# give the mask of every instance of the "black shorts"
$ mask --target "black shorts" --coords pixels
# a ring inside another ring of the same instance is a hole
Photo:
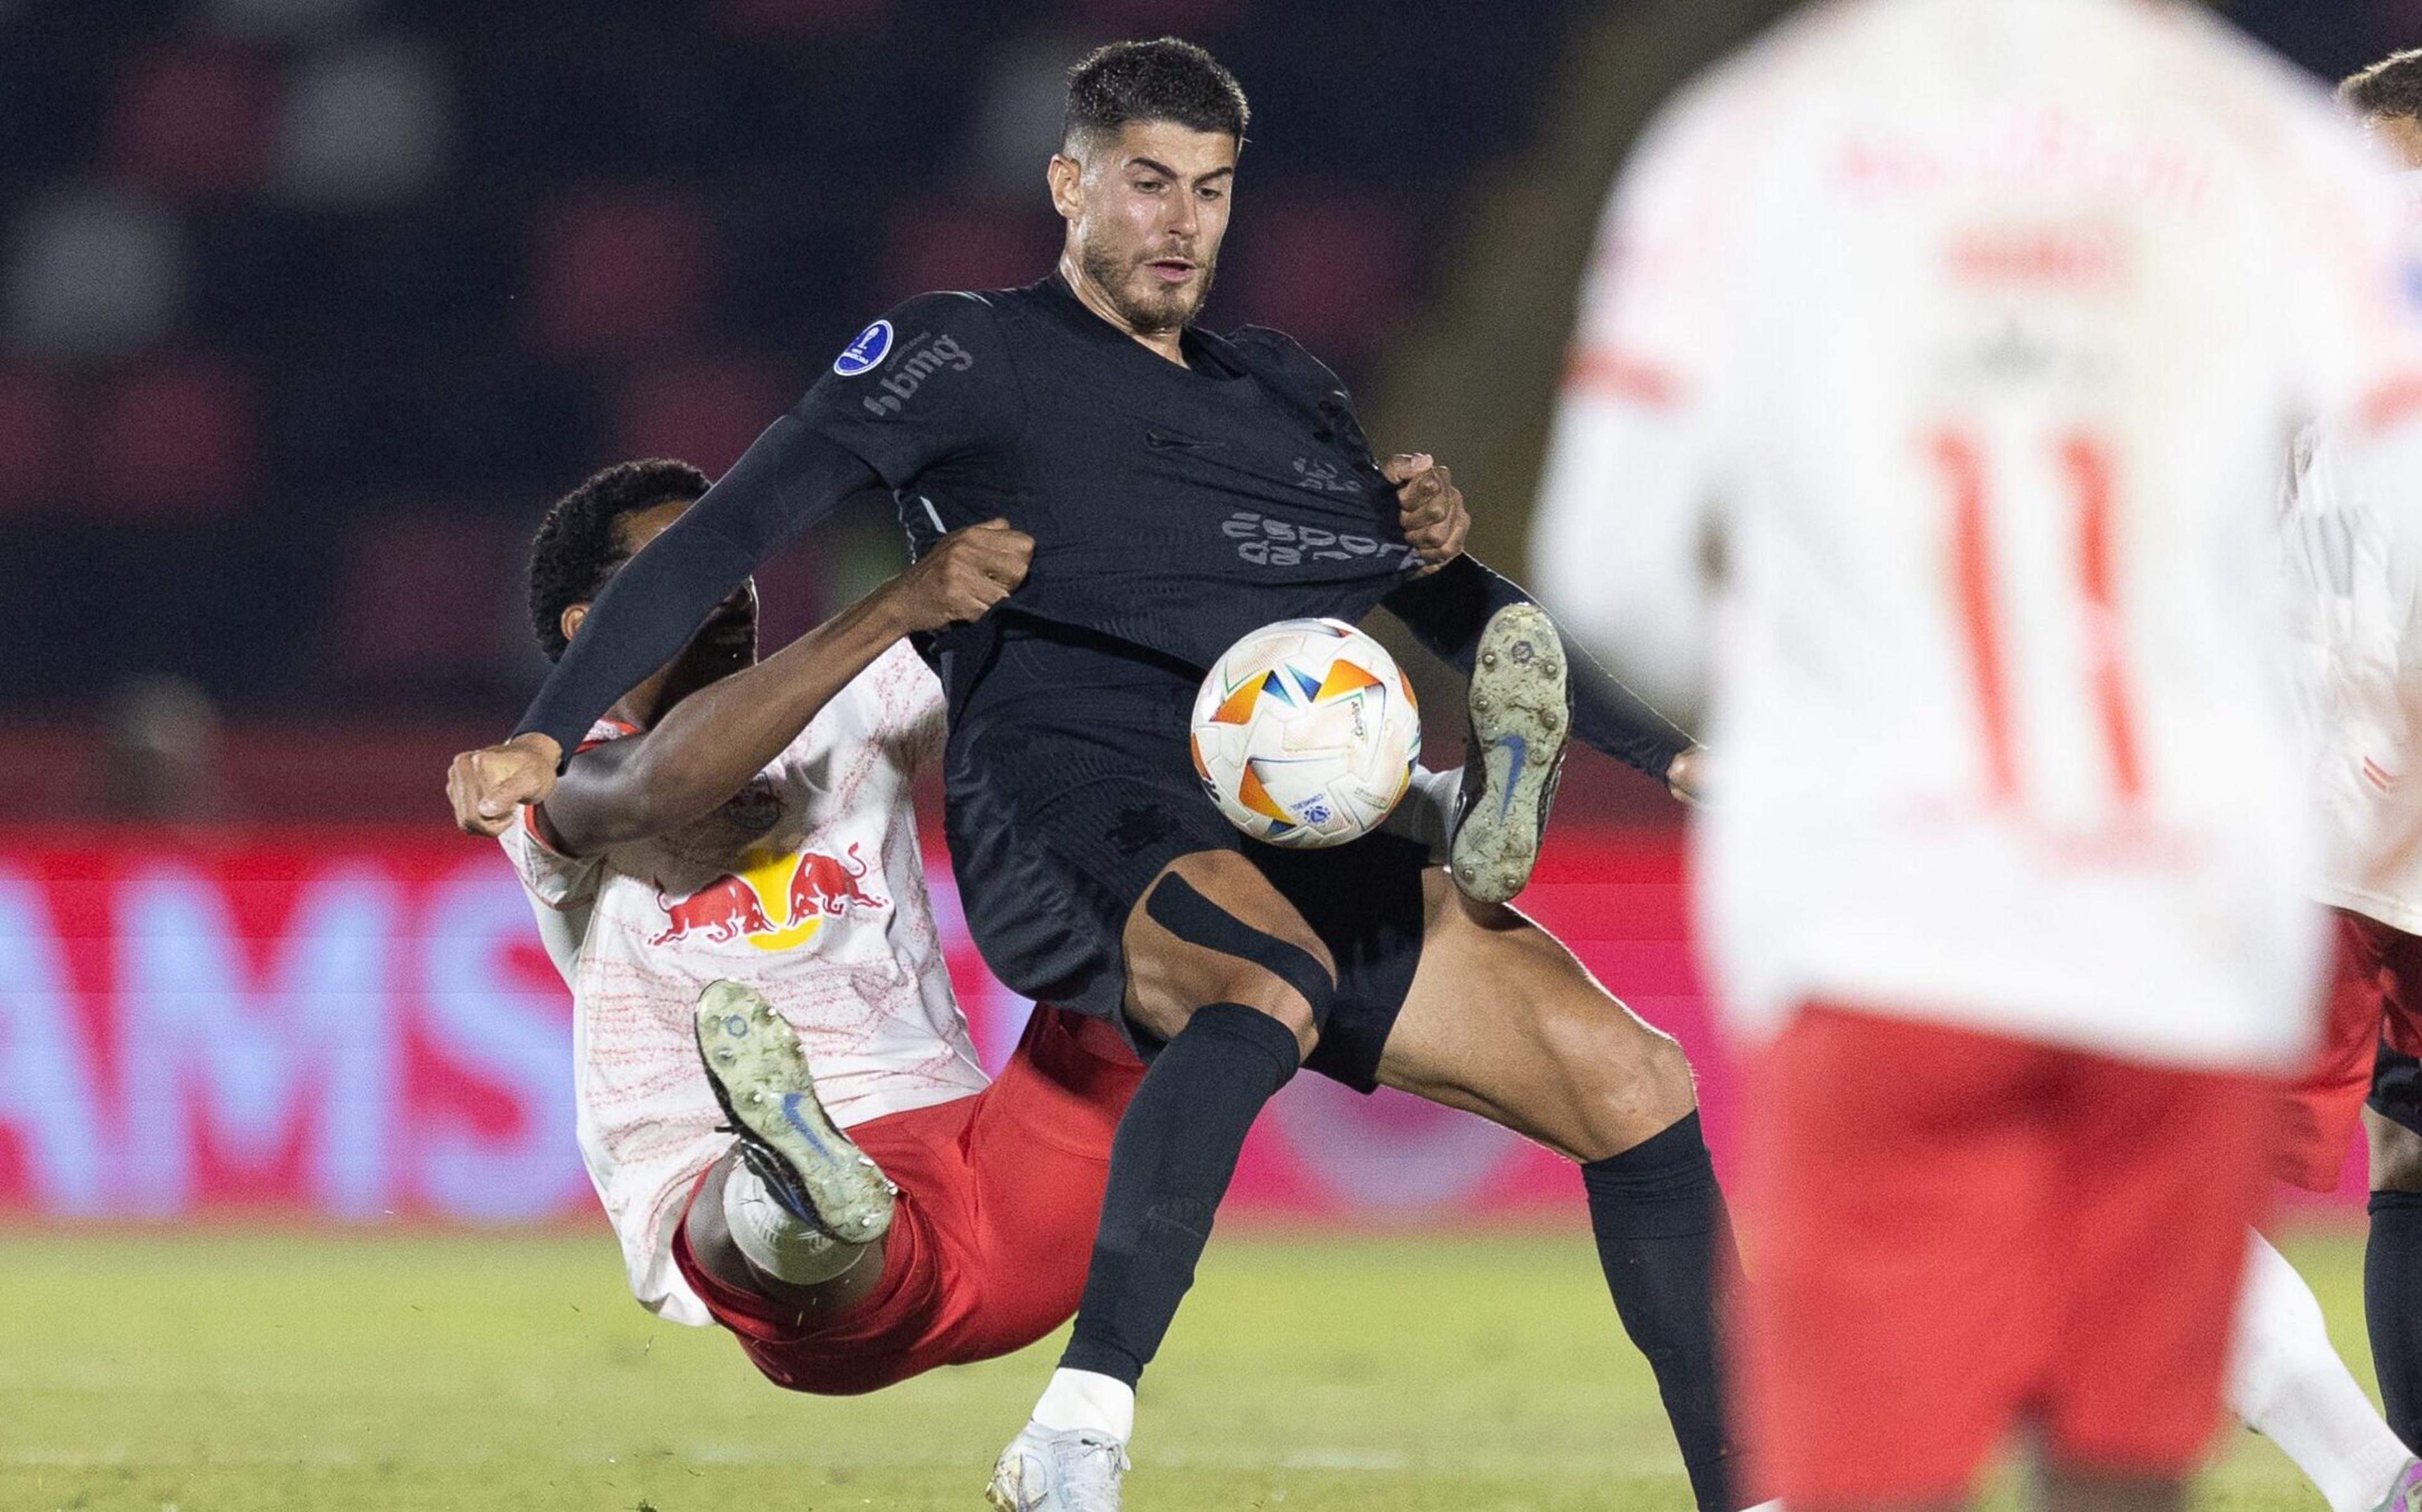
[[[1337,963],[1337,993],[1307,1068],[1366,1093],[1376,1086],[1379,1057],[1418,968],[1426,920],[1422,887],[1427,849],[1392,834],[1373,834],[1330,850],[1287,850],[1251,840],[1231,826],[1203,791],[1188,756],[1186,726],[1198,678],[1189,669],[1067,644],[1010,640],[977,716],[954,722],[947,763],[946,830],[969,933],[997,978],[1020,994],[1112,1022],[1147,1059],[1158,1044],[1125,1018],[1123,935],[1129,913],[1168,864],[1188,853],[1223,850],[1244,855],[1298,911]]]
[[[2418,1134],[2422,1134],[2422,1062],[2395,1051],[2384,1039],[2378,1045],[2367,1104],[2374,1112]]]

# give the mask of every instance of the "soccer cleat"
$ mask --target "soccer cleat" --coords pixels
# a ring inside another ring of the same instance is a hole
[[[987,1500],[998,1512],[1120,1512],[1121,1477],[1130,1463],[1121,1444],[1105,1435],[1082,1429],[1055,1431],[1030,1421],[999,1457],[986,1491]]]
[[[2374,1512],[2422,1512],[2422,1461],[2409,1461],[2394,1482],[2388,1494]]]
[[[798,1036],[759,991],[734,981],[716,981],[701,993],[695,1013],[696,1038],[707,1076],[747,1164],[791,1214],[848,1244],[869,1244],[888,1232],[897,1189],[831,1120],[820,1103]]]
[[[1534,865],[1553,799],[1571,725],[1565,655],[1556,629],[1544,610],[1527,603],[1504,606],[1492,616],[1482,634],[1468,692],[1469,727],[1462,786],[1450,833],[1449,864],[1457,887],[1475,901],[1507,902],[1524,888]]]

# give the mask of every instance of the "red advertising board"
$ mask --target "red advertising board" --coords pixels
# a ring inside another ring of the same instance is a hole
[[[574,1139],[571,1004],[537,941],[522,891],[495,847],[413,829],[161,834],[110,830],[0,833],[0,1214],[149,1219],[262,1211],[344,1221],[541,1222],[586,1213],[592,1205]],[[1578,1208],[1580,1184],[1568,1164],[1483,1121],[1385,1092],[1366,1099],[1316,1077],[1298,1077],[1264,1115],[1239,1169],[1230,1210],[1371,1224]],[[1611,990],[1690,1048],[1720,1164],[1736,1123],[1735,1083],[1691,959],[1679,837],[1665,832],[1582,831],[1558,837],[1520,906],[1565,941]],[[946,861],[933,850],[928,869],[954,979],[983,1055],[995,1064],[1014,1041],[1028,1005],[993,981],[966,936]]]

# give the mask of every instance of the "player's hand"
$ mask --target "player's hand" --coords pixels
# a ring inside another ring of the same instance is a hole
[[[1680,752],[1672,760],[1664,776],[1670,792],[1676,800],[1692,806],[1699,806],[1704,801],[1702,769],[1706,747],[1693,745]]]
[[[1400,507],[1400,523],[1407,539],[1423,563],[1423,575],[1438,569],[1462,553],[1470,521],[1462,493],[1453,485],[1450,471],[1426,454],[1398,455],[1389,458],[1380,470],[1396,490]]]
[[[949,533],[892,584],[893,607],[902,615],[906,631],[929,631],[979,618],[1025,581],[1034,546],[1033,538],[999,518]]]
[[[511,825],[520,805],[541,803],[553,791],[562,751],[554,739],[537,732],[525,732],[501,744],[458,755],[449,767],[447,787],[456,823],[466,833],[495,837]]]

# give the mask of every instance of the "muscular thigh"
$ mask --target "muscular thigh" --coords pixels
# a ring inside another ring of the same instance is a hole
[[[1689,1113],[1695,1103],[1687,1060],[1672,1038],[1644,1021],[1598,983],[1565,945],[1512,908],[1475,903],[1457,893],[1443,870],[1432,869],[1424,877],[1425,932],[1419,968],[1380,1061],[1379,1081],[1436,1102],[1477,1113],[1581,1161],[1604,1158],[1638,1144]]]
[[[1324,1010],[1336,968],[1329,949],[1293,904],[1249,861],[1233,850],[1191,852],[1173,861],[1147,886],[1128,915],[1122,934],[1125,971],[1125,1012],[1134,1025],[1163,1041],[1175,1036],[1196,1009],[1215,1002],[1237,1003],[1269,1014],[1289,1025],[1306,1054],[1318,1039],[1314,995]],[[1174,906],[1186,890],[1210,908]],[[1162,891],[1173,880],[1183,887]]]

